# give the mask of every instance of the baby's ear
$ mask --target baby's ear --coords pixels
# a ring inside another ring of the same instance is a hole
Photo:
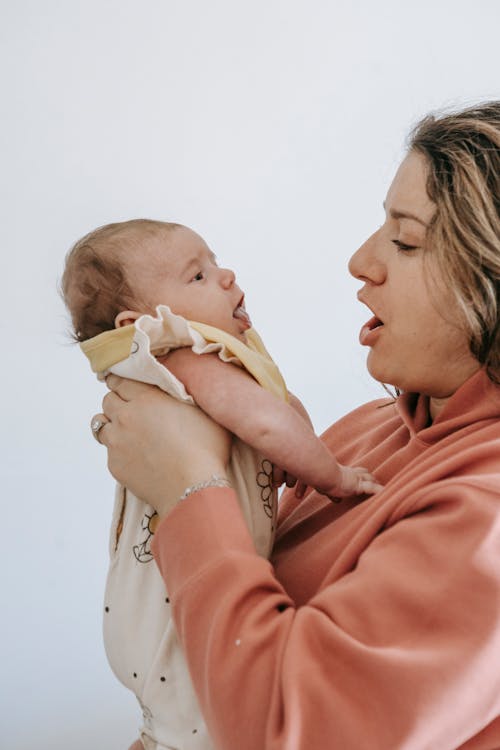
[[[140,316],[141,318],[141,313],[128,310],[126,310],[119,313],[115,318],[115,328],[119,328],[128,325],[133,324]]]

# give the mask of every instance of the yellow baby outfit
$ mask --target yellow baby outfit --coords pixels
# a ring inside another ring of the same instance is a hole
[[[147,750],[212,750],[213,746],[205,727],[171,620],[168,593],[151,554],[151,543],[158,518],[153,508],[139,500],[127,488],[117,485],[110,537],[110,565],[105,593],[104,640],[108,660],[119,680],[136,694],[143,712],[142,740]],[[253,328],[246,333],[247,344],[225,332],[204,324],[187,321],[162,305],[157,308],[155,317],[144,315],[132,325],[103,333],[80,345],[100,379],[110,372],[121,376],[156,385],[172,396],[189,403],[195,403],[182,384],[156,357],[166,355],[171,349],[188,346],[197,354],[215,353],[230,366],[242,366],[265,388],[284,401],[288,399],[285,381]],[[272,464],[244,442],[235,437],[228,473],[231,484],[235,487],[245,519],[253,538],[258,554],[268,557],[273,543],[278,496],[272,486]]]

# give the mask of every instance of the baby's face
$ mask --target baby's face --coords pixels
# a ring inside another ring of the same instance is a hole
[[[157,240],[153,246],[127,264],[131,285],[140,299],[144,299],[153,310],[159,304],[168,305],[173,312],[189,320],[204,323],[221,329],[244,341],[246,331],[252,326],[244,307],[244,294],[235,282],[235,275],[231,270],[220,268],[213,253],[201,237],[191,230],[181,227],[173,230],[165,237]]]

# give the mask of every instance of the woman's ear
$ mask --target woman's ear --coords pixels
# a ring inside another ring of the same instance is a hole
[[[128,310],[126,310],[119,313],[115,318],[115,328],[119,328],[128,325],[133,324],[140,316],[141,318],[141,313]]]

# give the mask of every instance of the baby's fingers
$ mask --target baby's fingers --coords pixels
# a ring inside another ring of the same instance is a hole
[[[380,490],[382,486],[366,468],[362,467],[351,467],[339,465],[341,473],[341,481],[339,485],[326,493],[330,497],[344,497],[353,495],[372,494]]]
[[[383,485],[380,484],[372,477],[368,479],[361,479],[359,482],[359,494],[374,494],[382,489],[383,489]]]
[[[356,467],[354,470],[357,476],[357,494],[373,494],[384,488],[383,487],[366,468],[360,467]]]

